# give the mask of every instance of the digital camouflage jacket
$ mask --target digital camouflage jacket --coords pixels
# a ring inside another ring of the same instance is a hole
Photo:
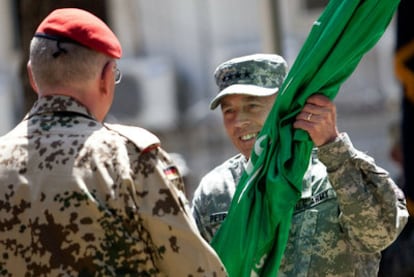
[[[386,171],[376,165],[372,158],[355,149],[346,134],[342,134],[337,140],[318,149],[313,150],[310,163],[302,184],[302,196],[295,208],[287,245],[278,276],[290,276],[294,277],[309,276],[341,276],[364,276],[371,277],[377,275],[381,251],[393,242],[406,224],[408,216],[403,193],[391,179]],[[204,176],[194,194],[192,205],[192,211],[200,231],[206,240],[210,241],[225,217],[235,190],[235,187],[244,171],[246,160],[241,154],[231,158]]]
[[[87,112],[86,108],[71,98],[63,96],[47,96],[39,99],[23,121],[0,140],[0,276],[226,276],[223,267],[216,254],[199,234],[182,191],[182,180],[168,155],[160,148],[158,138],[141,128],[116,125],[104,125],[98,122]]]

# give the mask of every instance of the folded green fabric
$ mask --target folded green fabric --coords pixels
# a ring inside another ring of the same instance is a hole
[[[214,237],[211,244],[222,260],[230,276],[276,276],[279,268],[288,237],[293,209],[301,195],[302,179],[307,169],[313,144],[306,131],[293,129],[293,121],[304,105],[307,98],[314,93],[321,93],[332,99],[336,96],[342,83],[351,75],[364,54],[373,47],[383,34],[399,4],[399,0],[331,0],[319,18],[314,24],[311,31],[282,86],[276,101],[259,135],[248,166],[238,185],[226,219]]]

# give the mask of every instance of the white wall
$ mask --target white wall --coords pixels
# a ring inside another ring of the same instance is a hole
[[[0,33],[2,37],[0,45],[0,136],[10,130],[15,123],[15,110],[19,105],[17,101],[21,102],[19,86],[17,77],[19,57],[19,54],[14,47],[15,32],[19,32],[17,28],[14,24],[12,13],[11,1],[0,1]]]
[[[172,59],[175,65],[181,88],[185,91],[181,101],[186,109],[204,99],[209,99],[216,92],[212,74],[216,66],[224,60],[237,55],[261,51],[262,45],[260,16],[259,11],[261,1],[243,0],[228,0],[224,1],[210,0],[197,1],[189,0],[176,0],[172,1],[156,0],[142,0],[138,1],[128,0],[123,0],[124,5],[118,5],[122,2],[112,0],[113,7],[111,16],[116,22],[114,27],[126,51],[126,56],[131,55],[161,56],[165,55]]]

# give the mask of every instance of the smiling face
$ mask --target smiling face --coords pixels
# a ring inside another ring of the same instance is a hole
[[[232,95],[228,95],[222,98],[220,103],[223,116],[224,126],[229,137],[236,148],[247,158],[249,158],[257,136],[261,130],[268,115],[273,105],[276,95],[276,94],[268,96],[255,96],[234,94]]]

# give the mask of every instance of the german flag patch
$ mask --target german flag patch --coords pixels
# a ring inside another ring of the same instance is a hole
[[[170,166],[166,168],[165,167],[164,172],[165,174],[169,180],[175,180],[180,177],[177,167],[173,166]]]

